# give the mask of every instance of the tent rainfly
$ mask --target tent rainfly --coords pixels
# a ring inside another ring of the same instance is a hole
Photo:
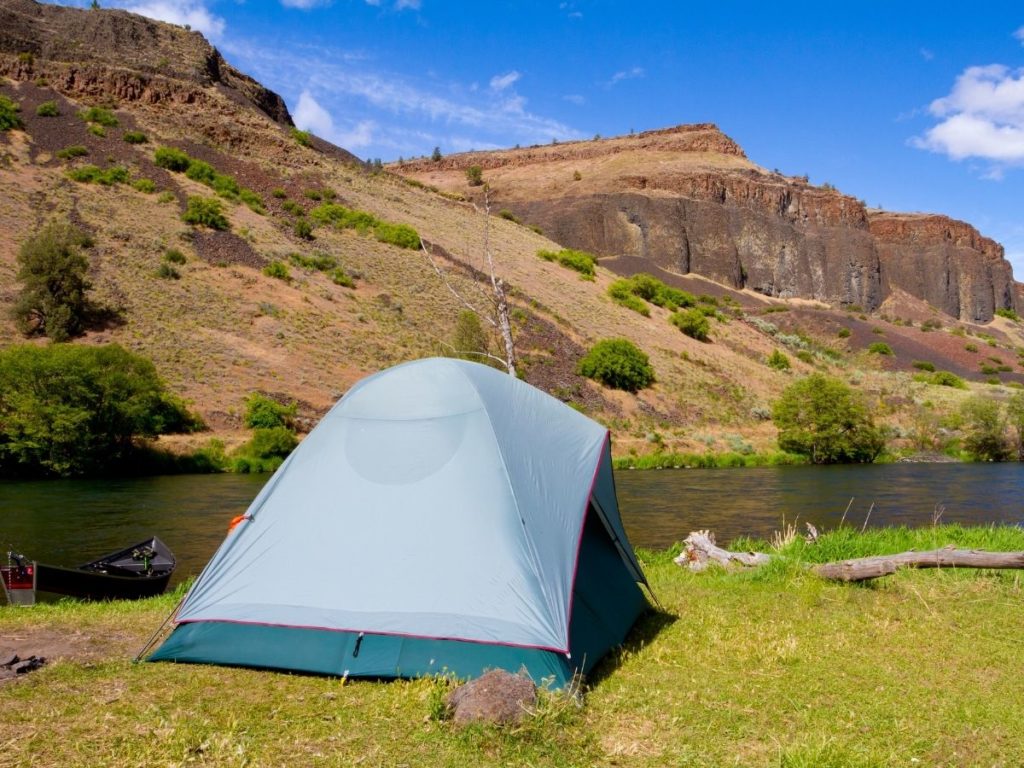
[[[621,643],[647,603],[638,583],[647,584],[623,529],[615,495],[608,430],[558,400],[517,379],[480,364],[450,359],[426,359],[400,365],[363,379],[341,399],[274,474],[197,579],[177,613],[175,630],[150,659],[291,670],[331,675],[388,678],[448,674],[469,679],[493,667],[526,672],[535,680],[563,688],[577,672],[587,673],[606,652]]]

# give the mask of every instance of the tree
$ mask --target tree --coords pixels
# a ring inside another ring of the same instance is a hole
[[[451,346],[453,356],[478,362],[487,362],[493,358],[489,351],[488,339],[478,315],[471,310],[465,309],[459,312],[452,338]]]
[[[789,385],[774,405],[772,415],[779,432],[778,443],[782,450],[807,456],[813,464],[872,462],[878,455],[885,445],[883,434],[876,426],[859,396],[845,384],[837,379],[820,374],[814,374]]]
[[[442,154],[440,148],[436,145],[431,156],[431,160],[434,162],[439,162],[442,158]]]
[[[465,172],[469,186],[479,186],[483,185],[483,168],[479,165],[470,165]]]
[[[600,340],[580,361],[578,367],[579,374],[598,381],[607,387],[633,392],[648,386],[655,381],[655,374],[647,355],[626,338]]]
[[[192,431],[199,421],[189,414],[181,400],[167,391],[151,362],[114,344],[97,347],[60,344],[46,346],[18,345],[0,351],[0,475],[77,475],[111,471],[135,449],[135,440],[172,432]]]
[[[1007,418],[1014,432],[1014,447],[1018,461],[1024,461],[1024,391],[1017,391],[1009,400],[1007,404]]]
[[[43,334],[55,341],[64,341],[80,332],[88,315],[89,305],[86,293],[91,286],[86,276],[89,263],[82,249],[91,247],[92,241],[86,233],[68,223],[52,222],[22,244],[17,259],[19,267],[17,278],[23,285],[13,308],[13,315],[20,330],[26,335]]]
[[[963,442],[964,447],[977,461],[1004,461],[1009,453],[1005,437],[1005,420],[1000,404],[993,400],[977,394],[965,401],[961,407],[961,413],[964,419],[964,428],[965,434]]]
[[[246,399],[245,404],[246,408],[243,422],[246,427],[252,429],[269,429],[278,427],[293,428],[297,410],[297,403],[285,405],[272,398],[253,392]]]

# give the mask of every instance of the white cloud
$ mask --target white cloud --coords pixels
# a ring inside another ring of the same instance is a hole
[[[579,106],[584,104],[586,100],[584,96],[579,94],[567,94],[562,96],[562,99],[571,103],[575,105]]]
[[[1014,37],[1019,40],[1024,44],[1024,25],[1014,33]]]
[[[513,70],[503,75],[496,75],[490,79],[490,86],[492,90],[501,92],[519,80],[521,76],[518,71]]]
[[[940,121],[924,134],[911,140],[913,146],[946,155],[952,159],[980,158],[993,164],[986,174],[987,178],[1000,179],[1006,167],[1024,165],[1024,69],[1012,70],[1004,65],[970,66],[957,79],[950,94],[931,103],[928,111]]]
[[[635,66],[629,69],[616,72],[606,84],[608,87],[612,87],[625,80],[639,78],[645,76],[645,70],[641,67]]]
[[[294,122],[297,126],[331,142],[340,147],[352,150],[364,148],[374,143],[375,122],[371,120],[362,120],[347,128],[339,128],[330,114],[313,96],[308,90],[304,90],[300,96],[293,115]]]
[[[152,1],[124,6],[126,10],[151,18],[183,26],[187,25],[213,40],[220,38],[226,27],[225,19],[215,15],[206,7],[204,2],[196,0],[150,0]]]
[[[931,61],[934,59],[935,55],[933,51],[927,48],[923,47],[919,49],[920,56],[926,61]]]
[[[421,0],[396,0],[394,8],[399,11],[406,9],[419,10],[421,7]]]
[[[326,6],[331,4],[332,0],[280,0],[282,6],[289,8],[295,8],[303,10],[308,10],[313,8]]]

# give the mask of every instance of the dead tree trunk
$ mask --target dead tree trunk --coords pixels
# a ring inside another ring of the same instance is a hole
[[[848,582],[861,581],[891,574],[902,567],[927,568],[954,567],[1009,569],[1024,569],[1024,552],[994,552],[958,549],[951,545],[941,549],[921,552],[911,551],[897,554],[867,557],[816,566],[812,572],[823,578]]]
[[[745,566],[759,566],[770,562],[771,556],[762,553],[746,552],[732,552],[716,546],[713,533],[705,530],[690,533],[684,541],[685,545],[684,551],[676,558],[674,562],[695,572],[704,571],[712,562],[724,566],[728,566],[735,563]]]

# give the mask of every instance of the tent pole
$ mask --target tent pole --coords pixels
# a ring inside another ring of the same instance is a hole
[[[133,664],[141,661],[143,656],[148,652],[162,633],[167,625],[177,613],[188,594],[187,591],[177,603],[158,628],[152,635],[133,660]]]

